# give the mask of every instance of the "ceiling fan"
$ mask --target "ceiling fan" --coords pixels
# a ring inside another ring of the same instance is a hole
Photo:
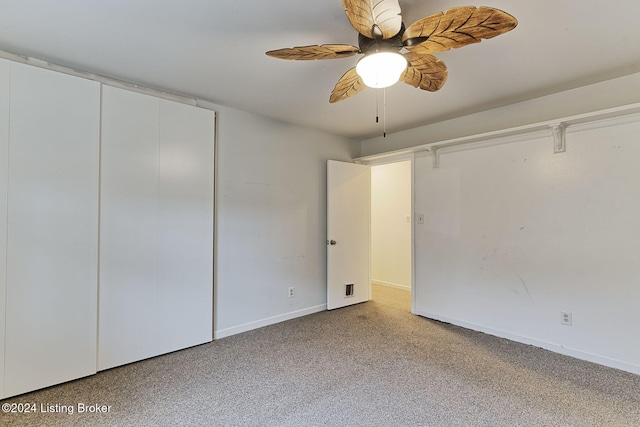
[[[458,7],[420,19],[405,29],[398,0],[342,0],[343,6],[350,23],[359,34],[358,47],[344,44],[328,44],[279,49],[266,52],[271,57],[293,60],[337,59],[364,53],[356,67],[350,69],[342,76],[331,93],[330,103],[341,101],[358,93],[366,87],[382,88],[390,86],[400,80],[417,88],[433,92],[441,89],[447,78],[447,69],[444,63],[431,54],[464,46],[497,36],[511,30],[517,26],[517,20],[506,12],[490,7]]]

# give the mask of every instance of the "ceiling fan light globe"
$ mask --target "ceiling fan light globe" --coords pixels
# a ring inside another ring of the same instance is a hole
[[[374,88],[383,88],[391,86],[399,81],[399,78],[407,67],[407,62],[403,55],[395,52],[377,52],[365,56],[359,61],[356,67],[356,72],[362,79],[366,86]]]

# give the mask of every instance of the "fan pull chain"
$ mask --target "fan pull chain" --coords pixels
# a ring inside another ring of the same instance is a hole
[[[386,88],[383,88],[383,138],[386,138]]]
[[[377,91],[376,92],[376,123],[379,123],[379,99]]]

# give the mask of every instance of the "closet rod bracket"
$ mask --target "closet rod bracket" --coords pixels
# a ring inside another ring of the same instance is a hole
[[[560,122],[556,124],[550,125],[553,134],[554,142],[554,154],[562,153],[566,152],[566,132],[567,124],[563,122]]]

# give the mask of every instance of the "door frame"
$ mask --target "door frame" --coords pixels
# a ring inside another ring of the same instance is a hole
[[[364,157],[354,160],[355,163],[371,166],[376,166],[407,161],[410,161],[410,183],[411,205],[411,231],[410,235],[411,281],[411,313],[415,315],[416,305],[415,262],[415,237],[416,225],[415,202],[415,153],[405,153],[401,154],[382,157],[376,156],[371,156],[371,158]],[[372,285],[370,279],[370,295]],[[370,264],[370,270],[373,268]]]

